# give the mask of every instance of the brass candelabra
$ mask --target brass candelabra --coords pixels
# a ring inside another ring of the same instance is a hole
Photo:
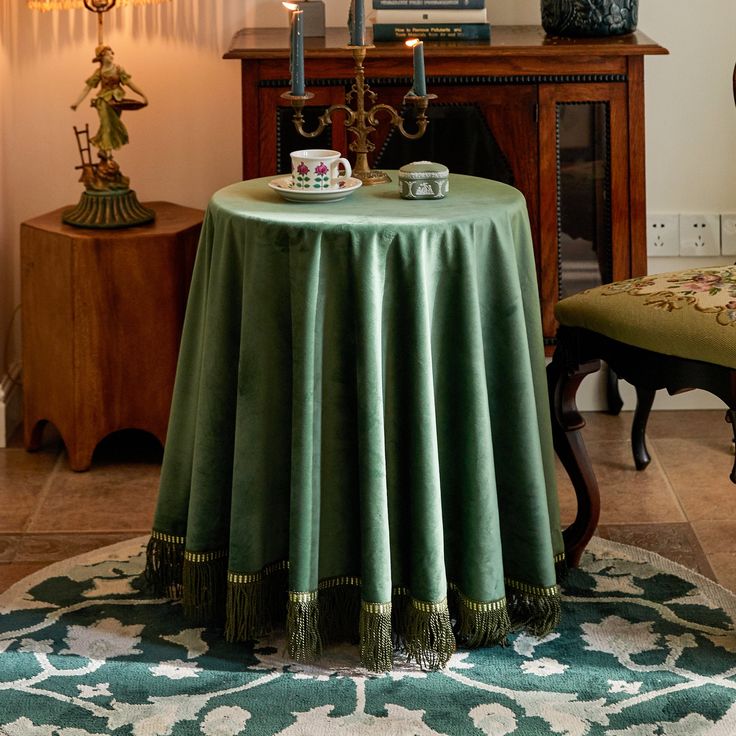
[[[377,130],[379,114],[388,114],[390,124],[398,129],[402,136],[410,140],[415,140],[422,137],[429,121],[426,113],[430,100],[437,98],[435,94],[415,95],[413,91],[404,96],[404,102],[414,105],[417,111],[415,119],[416,131],[412,132],[405,129],[403,116],[392,106],[382,103],[376,104],[377,95],[365,81],[364,62],[368,46],[350,46],[355,63],[354,73],[355,81],[346,96],[346,103],[332,105],[319,117],[317,128],[312,131],[305,131],[303,109],[306,102],[315,96],[308,92],[303,95],[294,95],[289,92],[283,93],[281,97],[291,101],[294,111],[293,122],[299,134],[306,138],[313,138],[321,134],[327,126],[332,124],[332,113],[342,110],[345,114],[345,125],[348,131],[353,134],[354,139],[349,145],[349,149],[355,153],[355,164],[353,168],[353,176],[360,179],[364,185],[378,184],[390,181],[390,177],[384,172],[371,169],[368,163],[368,153],[375,150],[375,145],[369,138]],[[354,100],[355,110],[350,106]]]

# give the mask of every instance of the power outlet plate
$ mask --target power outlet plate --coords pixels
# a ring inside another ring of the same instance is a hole
[[[730,213],[721,215],[721,251],[722,255],[732,256],[736,254],[736,214]]]
[[[720,215],[680,215],[680,256],[720,256]]]
[[[677,257],[680,253],[680,245],[679,216],[675,214],[647,214],[647,256],[652,257],[666,256]]]

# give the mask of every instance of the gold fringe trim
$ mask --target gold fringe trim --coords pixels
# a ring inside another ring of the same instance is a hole
[[[325,645],[342,641],[357,644],[359,640],[359,623],[361,607],[361,594],[359,578],[349,577],[332,578],[321,581],[318,588],[318,600],[320,615],[320,634],[322,641]]]
[[[182,596],[182,589],[183,565],[185,538],[153,531],[147,545],[144,578],[147,584],[156,594],[179,600]]]
[[[270,633],[276,626],[283,626],[286,613],[287,565],[280,562],[265,567],[259,573],[247,574],[228,572],[226,606],[225,637],[227,641],[250,641]]]
[[[183,591],[182,602],[185,615],[197,623],[213,623],[221,620],[226,601],[228,556],[225,551],[200,553],[184,552],[182,583]]]
[[[393,660],[392,627],[392,603],[379,603],[363,602],[361,606],[359,623],[360,651],[361,664],[368,669],[375,672],[385,672],[392,670]]]
[[[462,646],[469,648],[476,648],[506,643],[506,637],[511,628],[506,598],[488,602],[481,602],[470,599],[463,595],[460,591],[456,591],[457,618],[457,639]]]
[[[406,627],[403,638],[405,650],[408,658],[415,661],[424,669],[435,670],[444,666],[456,650],[456,643],[453,633],[446,599],[438,603],[427,602],[410,599],[406,617]]]
[[[513,628],[521,628],[536,636],[544,636],[559,626],[561,618],[561,601],[559,591],[557,595],[534,596],[523,592],[511,590],[508,595],[508,602],[509,616]]]
[[[288,649],[289,656],[296,661],[304,663],[316,660],[321,655],[322,645],[319,628],[319,608],[316,591],[304,592],[289,591],[286,626]]]

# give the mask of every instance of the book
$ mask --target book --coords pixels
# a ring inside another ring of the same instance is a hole
[[[379,9],[375,11],[373,23],[388,24],[405,24],[428,23],[434,24],[487,23],[487,12],[485,8],[473,9],[431,9]]]
[[[412,38],[417,38],[425,40],[490,41],[491,27],[489,23],[450,23],[442,24],[422,23],[404,24],[395,23],[391,24],[373,24],[373,41],[402,41]]]
[[[485,8],[485,0],[373,0],[373,9],[447,9],[452,10],[475,9]]]

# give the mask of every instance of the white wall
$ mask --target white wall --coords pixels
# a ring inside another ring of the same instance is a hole
[[[174,0],[163,5],[114,9],[106,20],[106,41],[149,98],[150,107],[125,115],[132,142],[119,152],[118,159],[142,201],[162,199],[204,208],[211,192],[241,177],[239,63],[221,58],[234,31],[244,26],[286,26],[286,15],[277,0]],[[85,9],[42,14],[27,10],[22,0],[0,2],[0,341],[4,341],[11,310],[19,300],[18,269],[18,228],[22,220],[77,201],[81,188],[74,170],[78,156],[72,130],[73,124],[97,125],[94,113],[85,103],[75,113],[68,109],[94,67],[91,60],[96,42],[95,21]],[[736,1],[726,0],[641,0],[639,29],[669,49],[671,55],[646,59],[647,149],[647,193],[650,212],[717,212],[736,211],[736,112],[731,93],[731,74],[736,56],[733,33],[736,23]],[[539,23],[539,0],[487,0],[492,23]],[[344,25],[349,0],[326,0],[328,25]],[[14,339],[10,351],[19,350]]]

